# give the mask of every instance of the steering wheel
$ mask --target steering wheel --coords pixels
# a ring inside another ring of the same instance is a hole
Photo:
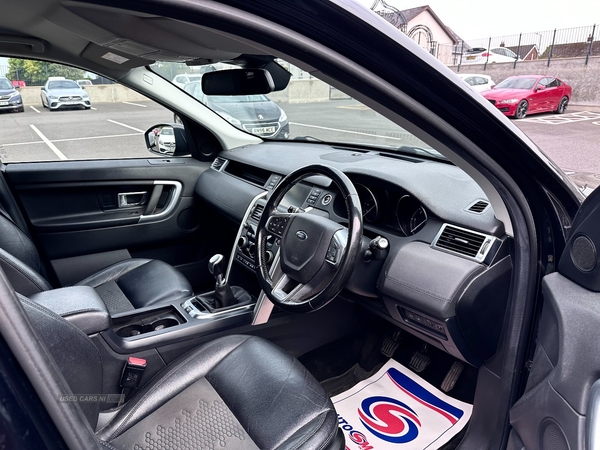
[[[303,167],[289,174],[273,191],[268,199],[258,225],[257,236],[257,263],[256,271],[260,286],[270,301],[284,310],[296,312],[307,312],[317,310],[332,301],[344,287],[353,271],[361,245],[363,230],[362,211],[359,197],[354,186],[347,176],[337,169],[329,166],[316,164]],[[279,212],[278,207],[285,194],[296,185],[308,177],[321,175],[327,177],[336,184],[344,199],[347,211],[348,227],[320,215],[308,212]],[[280,239],[279,252],[275,257],[269,270],[266,252],[268,239]]]

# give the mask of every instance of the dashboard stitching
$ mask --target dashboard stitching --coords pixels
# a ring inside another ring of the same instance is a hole
[[[433,298],[437,300],[440,300],[446,303],[451,302],[451,300],[453,299],[440,296],[416,287],[405,283],[398,280],[392,277],[390,277],[386,275],[385,278],[397,284],[401,285],[414,291]]]

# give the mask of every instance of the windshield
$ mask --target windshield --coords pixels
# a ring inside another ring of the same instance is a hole
[[[229,63],[213,63],[209,65],[188,67],[184,64],[168,62],[157,62],[149,68],[197,100],[199,112],[208,107],[232,126],[266,140],[298,140],[310,142],[324,142],[342,146],[359,147],[381,151],[401,153],[445,160],[444,156],[408,131],[400,127],[362,103],[310,74],[282,60],[275,60],[291,74],[287,88],[264,95],[208,96],[204,106],[200,101],[202,97],[200,90],[189,84],[183,86],[175,81],[179,76],[185,74],[193,81],[208,72],[241,69]]]
[[[78,89],[80,88],[78,84],[73,81],[69,80],[62,80],[58,81],[53,81],[49,82],[48,87],[48,89]]]
[[[5,79],[0,79],[0,89],[12,89],[13,87],[9,81]]]
[[[509,89],[523,89],[527,90],[532,89],[538,78],[522,78],[512,77],[507,79],[496,85],[496,89],[500,89],[504,88]]]

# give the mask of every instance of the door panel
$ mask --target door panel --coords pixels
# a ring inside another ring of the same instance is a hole
[[[206,260],[214,253],[214,239],[210,242],[202,236],[213,235],[214,220],[201,212],[194,195],[194,187],[200,174],[209,167],[209,163],[200,162],[191,158],[67,161],[52,163],[24,163],[7,165],[5,175],[29,225],[40,252],[56,267],[73,267],[72,261],[83,267],[82,272],[93,271],[99,260],[109,260],[116,255],[140,256],[159,259],[184,268],[183,272],[196,284],[211,280],[206,268]],[[63,273],[59,278],[72,282],[74,278]],[[66,258],[80,257],[71,261]]]
[[[570,236],[558,265],[558,272],[545,276],[542,282],[543,306],[538,328],[535,351],[525,392],[511,410],[510,421],[513,427],[512,448],[536,449],[549,450],[586,448],[586,434],[596,435],[600,430],[594,430],[588,418],[590,405],[597,405],[598,390],[591,387],[600,379],[600,346],[599,342],[600,320],[600,234],[600,190],[596,190],[586,199],[575,218]],[[594,400],[590,402],[591,392]]]

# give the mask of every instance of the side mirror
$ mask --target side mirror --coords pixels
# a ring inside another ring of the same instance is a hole
[[[546,86],[542,85],[538,85],[535,89],[536,93],[538,91],[545,90],[546,88]]]
[[[144,134],[147,148],[150,152],[162,156],[186,156],[191,153],[188,146],[183,125],[175,123],[170,124],[161,124],[153,126]]]
[[[41,91],[45,91],[45,87],[43,85],[41,88]]]

